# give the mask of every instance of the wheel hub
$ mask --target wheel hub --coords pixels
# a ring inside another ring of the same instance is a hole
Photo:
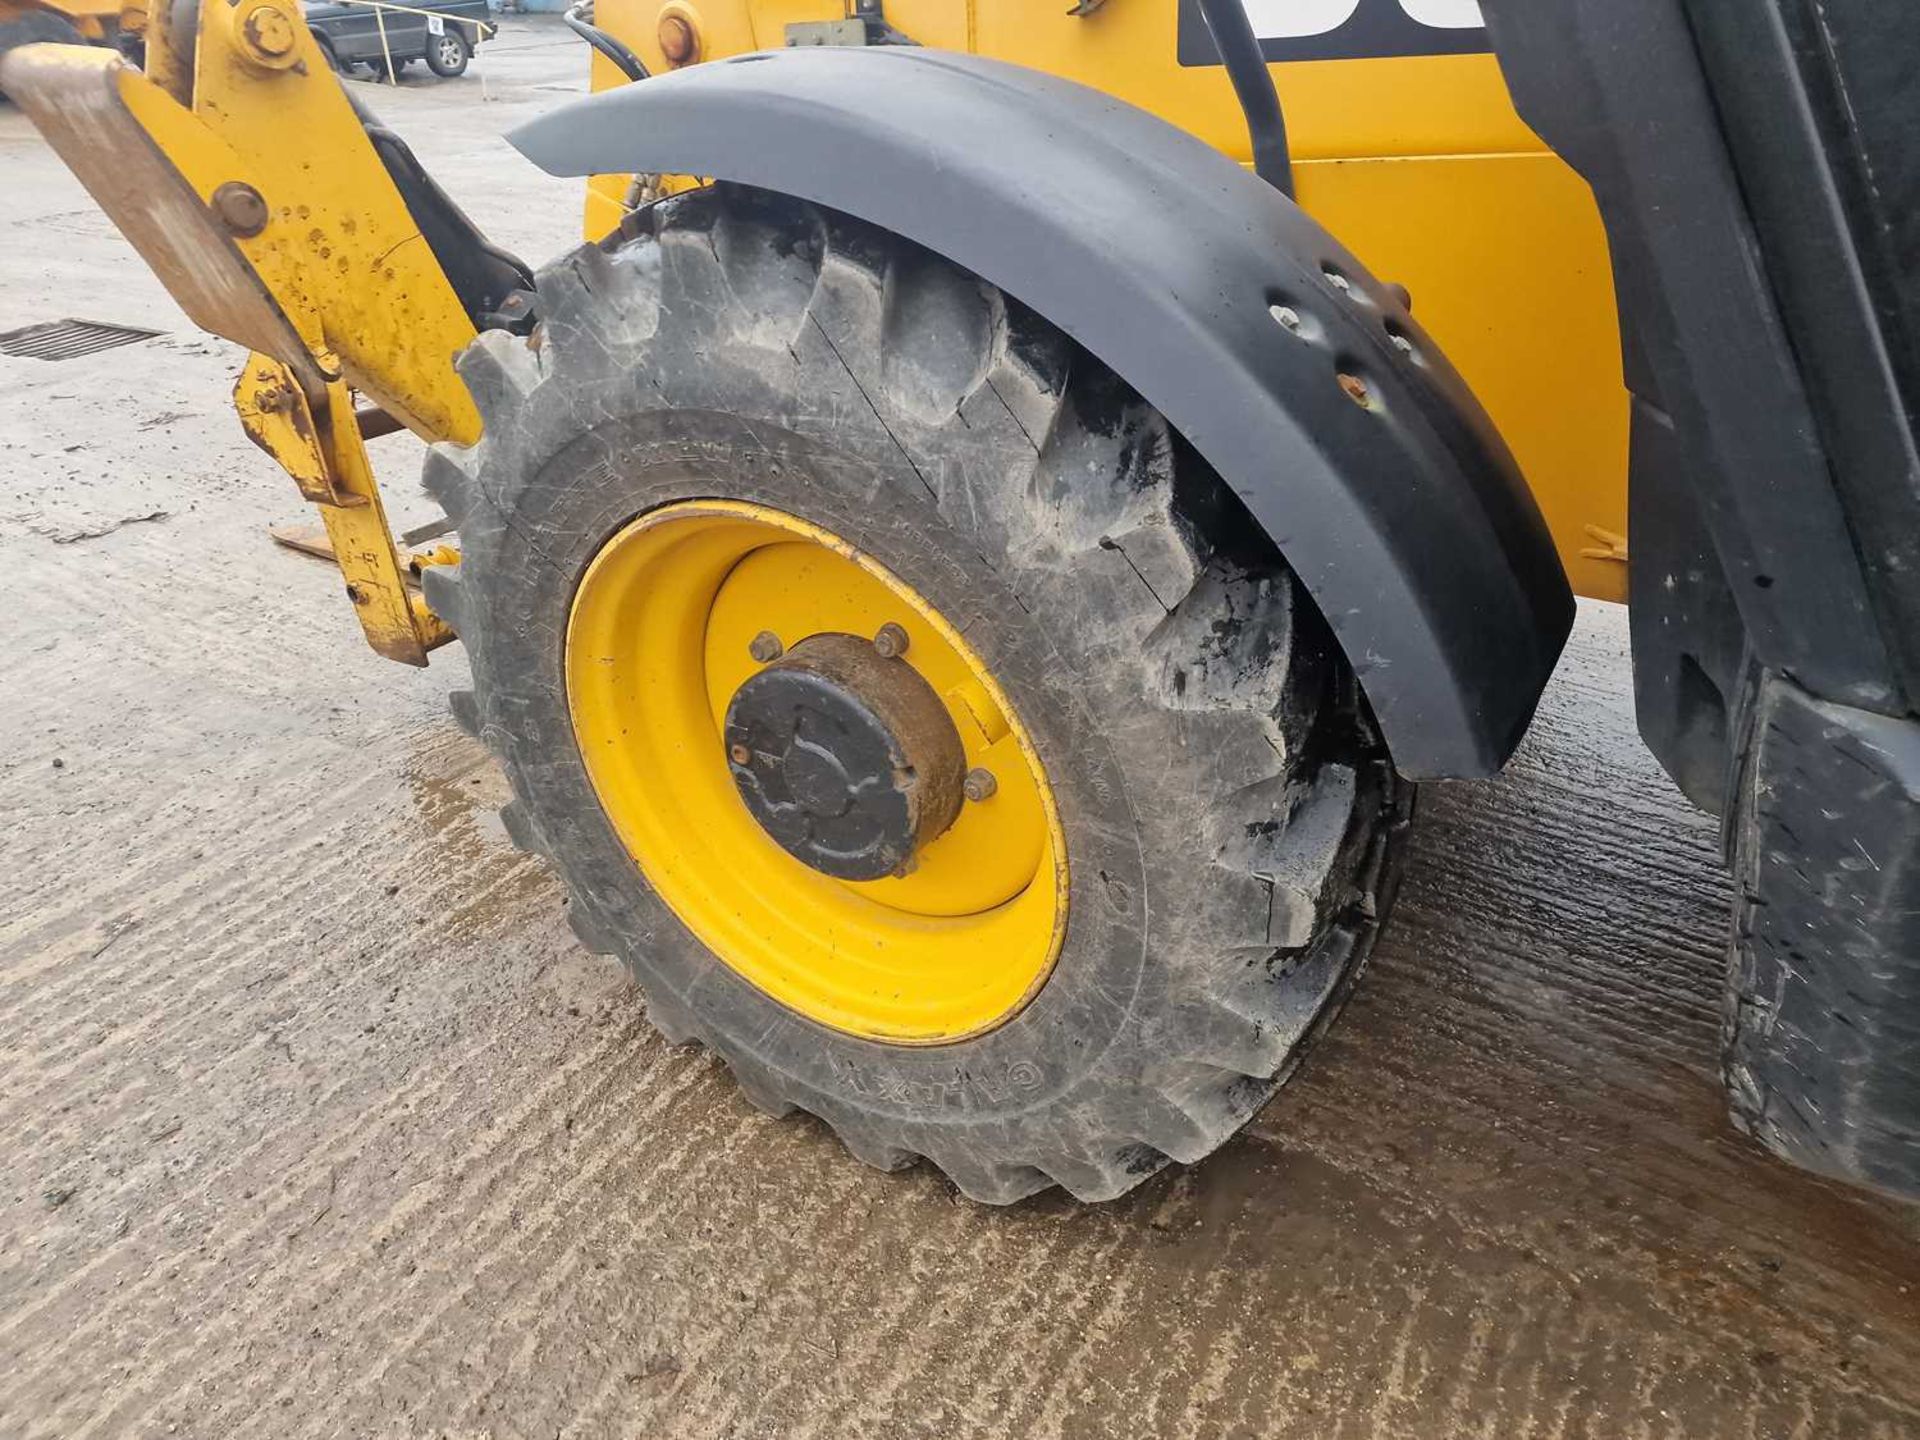
[[[734,782],[753,819],[787,852],[821,873],[847,880],[874,880],[910,869],[914,854],[950,827],[961,806],[967,758],[959,735],[938,695],[908,662],[850,634],[819,634],[800,642],[737,688],[726,711],[724,738]]]

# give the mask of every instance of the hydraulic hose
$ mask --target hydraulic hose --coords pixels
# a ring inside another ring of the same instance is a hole
[[[1294,193],[1288,142],[1283,112],[1269,70],[1242,0],[1196,0],[1197,7],[1212,37],[1235,90],[1251,140],[1255,173],[1290,199]]]
[[[650,73],[638,56],[626,45],[593,23],[594,9],[593,0],[580,0],[562,13],[563,22],[624,74],[629,81],[649,79]]]

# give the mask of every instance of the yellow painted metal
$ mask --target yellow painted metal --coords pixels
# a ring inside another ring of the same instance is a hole
[[[1626,536],[1627,399],[1621,379],[1617,319],[1604,231],[1588,188],[1519,119],[1491,54],[1294,62],[1271,67],[1286,113],[1300,202],[1383,278],[1408,286],[1417,314],[1482,400],[1511,446],[1543,510],[1576,591],[1601,599],[1625,599],[1625,546],[1595,543],[1591,531]],[[1251,158],[1244,124],[1223,69],[1177,64],[1175,4],[1112,0],[1086,16],[1018,0],[885,0],[888,22],[924,44],[991,55],[1080,81],[1159,114],[1245,163]],[[709,59],[783,44],[786,24],[839,17],[839,0],[701,0],[702,54]],[[598,22],[649,58],[661,0],[597,0]],[[595,177],[588,208],[588,235],[603,235],[619,220],[626,177]],[[616,71],[595,60],[594,88],[622,83]]]
[[[351,390],[340,379],[327,383],[320,405],[311,405],[290,366],[258,353],[251,355],[235,387],[234,401],[248,436],[293,476],[306,497],[318,504],[332,553],[372,649],[389,659],[424,666],[428,650],[454,637],[407,581],[408,567],[392,537],[359,429]]]
[[[479,436],[480,420],[450,361],[474,335],[471,324],[297,12],[278,11],[292,26],[292,49],[268,62],[250,58],[240,28],[272,5],[235,8],[207,0],[199,27],[191,109],[109,54],[69,50],[52,61],[36,53],[9,86],[53,143],[185,305],[175,281],[237,254],[299,343],[251,330],[235,334],[227,312],[188,305],[197,324],[308,371],[341,376],[426,438],[471,442]],[[140,196],[119,194],[111,180],[137,148],[149,167],[171,172],[217,220],[216,193],[225,185],[248,186],[264,200],[265,222],[256,234],[227,227],[223,247],[204,223],[182,244],[171,227],[145,227]],[[98,73],[124,119],[108,148],[90,130],[77,134],[60,123],[72,112],[35,104],[41,71],[58,63]]]
[[[1617,323],[1607,248],[1588,188],[1558,157],[1543,153],[1310,161],[1295,166],[1296,191],[1302,204],[1384,278],[1406,285],[1417,315],[1490,412],[1527,478],[1576,592],[1613,601],[1626,600],[1624,553],[1596,556],[1591,530],[1626,533],[1627,413],[1620,371]]]
[[[795,516],[741,502],[692,500],[638,517],[606,543],[589,566],[573,598],[564,656],[575,737],[600,802],[648,881],[694,934],[751,983],[796,1012],[838,1030],[890,1043],[941,1044],[985,1032],[1016,1014],[1045,981],[1063,940],[1067,917],[1066,843],[1043,767],[1009,700],[959,633],[914,589],[844,540]],[[911,874],[872,882],[842,882],[808,868],[764,833],[738,796],[722,747],[724,712],[734,690],[756,667],[747,650],[753,635],[770,629],[789,646],[815,633],[871,634],[891,620],[911,637],[905,657],[943,698],[962,738],[969,764],[989,767],[999,782],[992,798],[967,804],[951,829],[923,849]]]
[[[363,505],[366,499],[344,488],[322,441],[313,408],[294,371],[284,363],[256,352],[250,356],[232,392],[235,406],[248,437],[288,472],[305,498],[317,504],[339,506]]]
[[[337,368],[331,357],[316,356],[293,318],[272,295],[208,200],[189,171],[213,174],[209,188],[229,181],[248,184],[240,157],[192,121],[190,115],[111,52],[81,47],[34,45],[0,56],[0,86],[20,105],[197,325],[282,360],[294,369],[308,395],[318,395]],[[179,127],[182,165],[164,148]],[[130,96],[151,100],[144,115],[128,102]]]
[[[1046,823],[1038,776],[1027,763],[1002,709],[981,685],[972,662],[946,641],[926,610],[907,611],[895,590],[871,572],[809,538],[761,546],[734,566],[713,598],[706,628],[705,664],[708,698],[717,734],[734,691],[760,667],[750,657],[748,645],[760,631],[772,629],[787,645],[813,634],[840,632],[871,636],[889,621],[900,624],[911,638],[906,658],[943,697],[962,739],[969,767],[987,767],[1000,782],[991,804],[966,806],[954,826],[921,853],[912,874],[862,884],[858,888],[882,903],[919,914],[957,916],[984,912],[1017,896],[1040,870]]]
[[[147,28],[148,75],[107,53],[74,47],[30,46],[5,58],[5,85],[198,325],[255,351],[235,393],[247,432],[286,468],[321,513],[369,642],[378,653],[416,664],[450,635],[412,588],[385,521],[354,413],[353,392],[363,392],[425,439],[474,443],[482,423],[451,362],[474,335],[473,326],[292,0],[202,0],[197,13],[163,5]]]
[[[273,4],[203,0],[194,73],[194,117],[247,163],[273,217],[260,235],[237,241],[270,290],[289,311],[308,311],[350,383],[426,438],[473,442],[480,433],[479,417],[451,364],[475,331],[297,9]],[[273,10],[292,28],[288,55],[263,62],[245,39],[246,28]],[[163,147],[174,157],[188,148],[179,140]]]

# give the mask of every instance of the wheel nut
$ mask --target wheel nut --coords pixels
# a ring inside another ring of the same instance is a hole
[[[736,743],[729,747],[729,756],[733,763],[742,766],[748,765],[752,759],[752,751],[746,744]]]
[[[751,658],[760,663],[768,663],[780,657],[784,652],[784,646],[779,637],[769,631],[762,631],[752,638],[748,647]]]
[[[896,658],[905,653],[909,645],[909,637],[903,627],[893,622],[887,622],[881,626],[874,636],[873,645],[878,654],[884,658]]]
[[[976,767],[968,772],[963,781],[963,794],[968,801],[981,802],[990,798],[997,792],[997,780],[991,771],[982,767]]]

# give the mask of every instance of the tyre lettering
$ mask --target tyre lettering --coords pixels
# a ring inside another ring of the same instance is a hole
[[[1018,1096],[1033,1094],[1043,1088],[1047,1080],[1041,1066],[1025,1059],[985,1071],[959,1070],[950,1078],[911,1078],[887,1069],[836,1059],[832,1064],[842,1088],[864,1099],[920,1109],[959,1108],[981,1104],[998,1105]]]

